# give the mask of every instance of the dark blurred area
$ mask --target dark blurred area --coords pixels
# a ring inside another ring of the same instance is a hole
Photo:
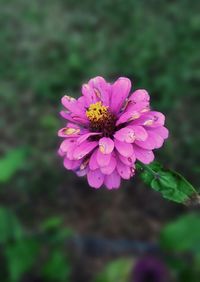
[[[188,214],[192,209],[163,200],[160,195],[142,184],[137,176],[130,181],[125,181],[118,191],[96,190],[90,188],[84,178],[79,178],[63,168],[62,161],[57,155],[57,149],[60,141],[57,136],[57,130],[63,126],[64,122],[59,116],[60,98],[65,94],[76,97],[80,96],[81,85],[92,77],[100,75],[110,82],[121,76],[128,76],[133,83],[133,89],[144,88],[150,93],[153,107],[157,110],[164,112],[170,133],[170,137],[163,148],[155,156],[168,168],[175,169],[184,175],[195,187],[199,188],[200,158],[199,108],[200,104],[200,52],[200,2],[185,0],[165,1],[103,0],[99,1],[49,0],[39,1],[15,0],[11,1],[0,0],[0,132],[1,136],[0,147],[1,158],[0,163],[0,282],[38,282],[43,281],[68,282],[95,281],[97,275],[110,260],[129,254],[135,258],[149,250],[149,247],[132,249],[124,248],[112,253],[106,252],[110,245],[102,246],[84,239],[89,237],[110,240],[127,240],[131,242],[144,242],[151,245],[158,244],[161,228],[179,216]],[[72,236],[80,238],[72,242],[67,240]],[[123,280],[105,280],[101,282],[123,281]],[[179,281],[195,282],[200,280],[184,280]],[[101,250],[105,247],[105,255]],[[141,282],[151,282],[147,279]]]

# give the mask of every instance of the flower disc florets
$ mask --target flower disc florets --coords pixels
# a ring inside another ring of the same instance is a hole
[[[64,166],[68,169],[73,170],[79,176],[87,175],[89,185],[95,188],[100,188],[103,184],[109,189],[120,187],[121,178],[128,179],[134,175],[136,159],[146,164],[153,162],[154,156],[152,150],[161,147],[164,141],[168,136],[168,131],[164,126],[165,118],[163,114],[155,111],[151,111],[149,103],[150,98],[146,90],[139,89],[135,91],[129,96],[131,88],[131,83],[129,79],[121,77],[112,84],[108,83],[101,77],[95,77],[81,87],[83,96],[77,99],[65,95],[62,99],[62,104],[67,109],[60,113],[68,122],[65,127],[58,131],[58,135],[64,139],[59,148],[59,153],[64,159]]]
[[[86,110],[86,115],[90,121],[90,123],[89,127],[92,133],[93,132],[102,132],[102,136],[108,137],[112,137],[113,134],[115,130],[116,118],[109,110],[109,107],[102,104],[102,102],[96,102],[98,103],[91,104],[87,111]]]

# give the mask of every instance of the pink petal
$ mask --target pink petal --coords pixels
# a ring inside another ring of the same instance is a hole
[[[116,159],[116,157],[112,155],[110,161],[108,165],[103,167],[100,167],[100,169],[102,173],[108,175],[110,174],[115,170],[117,162]]]
[[[131,87],[131,83],[129,79],[124,77],[122,77],[117,80],[117,82],[116,80],[112,86],[112,92],[110,106],[113,113],[118,113],[125,101],[125,100],[129,94]]]
[[[77,99],[77,100],[81,106],[83,108],[87,108],[86,102],[86,98],[83,96],[82,96]]]
[[[99,164],[97,162],[97,153],[98,149],[96,150],[92,153],[92,154],[90,158],[89,164],[89,168],[92,170],[97,170],[95,169],[99,168]]]
[[[133,129],[129,127],[125,127],[117,131],[114,135],[114,137],[118,140],[123,142],[132,143],[134,142],[136,137],[135,138],[135,133]]]
[[[87,175],[88,171],[88,167],[84,168],[86,169],[81,169],[76,171],[77,176],[81,177]]]
[[[75,137],[79,136],[81,130],[79,129],[81,128],[77,128],[66,126],[68,127],[63,128],[58,131],[58,136],[61,137],[66,137],[64,138],[71,137]]]
[[[120,118],[121,120],[128,116],[128,121],[134,120],[136,119],[142,114],[150,111],[149,101],[140,101],[138,100],[137,102],[128,98],[130,99],[127,99],[125,106],[123,110],[123,112]],[[127,113],[129,113],[129,117],[128,115]]]
[[[96,188],[100,188],[104,181],[104,176],[99,169],[93,171],[91,170],[90,169],[87,175],[88,182],[91,187]]]
[[[71,150],[75,143],[76,143],[76,139],[72,138],[68,139],[66,139],[62,142],[60,146],[60,149],[63,153],[67,153],[70,149]]]
[[[73,153],[73,155],[74,159],[78,160],[81,159],[93,150],[98,144],[98,142],[94,141],[88,142],[90,141],[86,141],[82,143],[76,147]]]
[[[67,158],[71,160],[74,160],[74,156],[73,155],[74,151],[77,146],[76,141],[71,148],[67,151]]]
[[[135,91],[130,95],[129,100],[132,101],[137,102],[135,103],[142,102],[147,102],[145,101],[149,102],[150,101],[150,97],[148,93],[145,89],[139,89]]]
[[[81,127],[79,125],[69,122],[66,124],[66,127],[70,127],[75,129],[79,129]]]
[[[97,102],[98,100],[99,102],[99,100],[95,93],[93,88],[89,85],[88,84],[84,84],[82,87],[82,94],[84,95],[86,103],[86,106],[89,107],[91,103],[92,104],[93,104]]]
[[[130,112],[134,112],[132,113],[137,112],[142,113],[149,112],[149,102],[147,101],[141,101],[136,103],[136,102],[128,100],[127,107],[126,105],[125,112],[127,111]]]
[[[136,140],[143,141],[147,139],[148,135],[146,131],[142,126],[137,126],[129,125],[126,127],[121,129],[115,133],[114,137],[120,141],[123,141],[128,143],[132,143]]]
[[[79,145],[80,144],[89,138],[89,137],[101,134],[102,133],[94,132],[91,132],[84,134],[80,136],[77,140],[77,144]]]
[[[60,111],[60,114],[63,118],[69,120],[67,121],[75,122],[71,116],[71,114],[69,112],[65,111]]]
[[[77,161],[81,163],[80,164],[78,168],[76,169],[76,173],[78,176],[82,176],[86,175],[87,171],[88,173],[89,166],[88,168],[89,158],[84,159],[86,160],[81,160]]]
[[[154,111],[149,112],[150,115],[152,115],[153,119],[154,122],[152,126],[154,127],[163,126],[165,122],[165,117],[162,113]]]
[[[141,148],[136,145],[133,145],[135,154],[137,159],[142,162],[142,163],[147,164],[151,163],[154,159],[154,155],[152,151],[150,150],[146,150]]]
[[[75,114],[71,114],[71,116],[74,122],[84,125],[89,125],[89,121],[84,112],[84,117],[82,114],[82,116]]]
[[[65,111],[61,111],[60,114],[63,118],[68,120],[69,121],[74,123],[78,123],[82,125],[88,125],[89,123],[89,122],[86,116],[83,117],[85,118],[78,116],[80,115],[72,114],[68,113],[70,112]]]
[[[155,148],[157,149],[162,147],[164,142],[164,140],[160,135],[153,131],[147,131],[148,133],[149,138],[156,140],[154,141],[155,143]]]
[[[167,128],[163,126],[159,127],[153,128],[150,128],[149,126],[148,131],[152,131],[159,135],[164,139],[167,139],[169,136],[169,132]]]
[[[110,84],[106,82],[104,78],[99,76],[97,76],[89,81],[88,84],[93,88],[95,93],[99,100],[101,100],[105,106],[109,106],[110,94]]]
[[[133,148],[132,144],[127,143],[119,141],[115,139],[114,144],[115,142],[115,147],[120,154],[125,157],[129,157],[133,155]]]
[[[64,161],[63,163],[65,168],[70,170],[74,170],[78,168],[80,166],[81,162],[82,161],[78,161],[70,160],[66,157],[65,156]]]
[[[131,175],[131,168],[123,163],[119,161],[117,163],[117,170],[120,176],[124,179],[130,179]]]
[[[107,137],[104,137],[100,139],[99,142],[99,149],[101,152],[101,153],[105,154],[109,154],[113,151],[114,147],[114,142],[112,141],[113,140]]]
[[[105,176],[104,182],[105,186],[109,189],[115,189],[119,188],[121,180],[120,176],[116,170],[114,170],[112,174],[108,175]]]
[[[85,110],[81,103],[72,97],[65,95],[66,96],[62,97],[61,101],[64,107],[72,113],[84,118],[85,116]]]
[[[136,158],[136,157],[134,153],[133,154],[133,155],[129,157],[128,158],[123,156],[120,154],[118,154],[118,157],[121,161],[122,162],[126,165],[131,166],[133,166],[134,162],[135,164]]]
[[[123,113],[122,114],[119,118],[116,123],[117,126],[123,123],[131,121],[138,119],[141,115],[141,113],[140,112],[135,110],[134,112],[131,108],[130,110],[126,111]]]
[[[75,105],[77,101],[76,100],[75,98],[74,98],[66,95],[62,97],[61,100],[62,105],[70,111],[71,111],[70,108],[74,106],[72,105]]]
[[[68,138],[70,139],[65,139],[61,144],[59,150],[59,151],[64,153],[66,154],[68,159],[72,160],[74,159],[73,154],[74,151],[77,146],[76,141],[76,139],[74,138]]]
[[[67,154],[64,152],[63,152],[59,147],[58,151],[58,155],[61,157],[63,157]]]
[[[164,140],[161,136],[157,134],[152,131],[148,131],[148,138],[144,141],[136,141],[135,144],[142,148],[150,150],[154,150],[153,149],[162,147]]]
[[[163,126],[165,122],[165,117],[162,113],[153,111],[151,111],[149,112],[144,114],[138,119],[132,122],[134,123],[131,124],[138,125],[142,125],[147,127],[151,127],[151,128]]]
[[[101,168],[102,167],[107,166],[109,164],[111,156],[111,152],[110,154],[103,154],[99,149],[97,152],[97,162]]]
[[[135,139],[139,141],[144,141],[146,140],[148,136],[147,132],[142,126],[132,125],[128,125],[128,128],[129,126],[132,130],[133,129],[135,135]]]

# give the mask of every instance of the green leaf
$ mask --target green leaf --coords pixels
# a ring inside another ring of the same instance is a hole
[[[0,210],[0,243],[4,244],[12,240],[20,240],[23,236],[24,232],[20,223],[14,213],[13,213],[8,209],[1,207]]]
[[[58,250],[54,250],[51,255],[50,257],[44,266],[42,272],[44,277],[50,281],[66,282],[69,281],[69,275],[71,271],[71,267],[68,259],[62,252]]]
[[[63,218],[58,216],[53,216],[55,217],[51,217],[47,219],[42,223],[41,228],[44,230],[54,230],[60,227],[63,222]]]
[[[58,216],[53,216],[55,217],[51,217],[44,221],[41,225],[41,230],[46,233],[48,233],[48,239],[51,244],[63,244],[63,242],[71,237],[74,233],[70,228],[62,226],[63,222],[63,218]]]
[[[119,259],[112,262],[108,264],[100,275],[96,278],[95,282],[125,282],[129,281],[130,277],[131,270],[133,267],[133,259],[128,259],[122,258],[124,259]]]
[[[19,149],[14,149],[9,151],[4,157],[0,159],[0,182],[6,182],[15,174],[17,170],[21,168],[21,167],[24,162],[26,155],[26,150],[23,148],[17,148]]]
[[[20,241],[17,242],[6,246],[5,250],[5,254],[7,261],[7,265],[10,278],[10,282],[16,282],[20,281],[22,277],[25,273],[31,269],[36,260],[38,255],[39,247],[38,243],[33,239],[32,239]]]
[[[179,203],[185,203],[185,204],[190,201],[194,198],[198,196],[198,195],[195,189],[183,176],[176,172],[175,171],[163,169],[162,166],[157,163],[153,163],[149,165],[144,165],[140,163],[139,163],[138,167],[141,171],[140,176],[143,181],[152,188],[157,191],[161,193],[163,197],[169,200]]]
[[[68,239],[74,235],[74,231],[71,229],[67,227],[60,229],[57,233],[56,235],[55,233],[55,240],[58,242],[62,242],[66,240],[67,239]]]
[[[161,246],[166,249],[170,251],[181,252],[192,252],[199,256],[200,254],[200,218],[199,214],[193,213],[191,213],[180,218],[164,227],[164,228],[161,233],[161,239],[160,237]]]
[[[161,164],[157,162],[154,162],[148,166],[148,167],[150,170],[145,169],[144,170],[144,165],[138,162],[136,165],[136,168],[142,170],[142,173],[140,175],[141,179],[143,180],[145,184],[149,185],[149,183],[151,183],[154,178],[154,171],[157,171],[161,169]],[[146,165],[145,168],[148,168],[147,167]]]

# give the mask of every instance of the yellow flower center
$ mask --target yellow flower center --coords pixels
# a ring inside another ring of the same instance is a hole
[[[92,104],[91,104],[86,112],[86,116],[87,116],[90,122],[89,129],[90,127],[91,132],[100,132],[103,134],[100,136],[105,136],[107,137],[112,136],[115,131],[116,118],[113,113],[110,112],[108,106],[104,106],[100,100],[99,102]],[[93,135],[92,140],[98,140],[99,136],[94,136]]]
[[[108,117],[108,107],[103,105],[102,106],[102,102],[96,102],[98,103],[91,104],[87,111],[86,110],[86,114],[88,118],[91,122],[97,122]]]

